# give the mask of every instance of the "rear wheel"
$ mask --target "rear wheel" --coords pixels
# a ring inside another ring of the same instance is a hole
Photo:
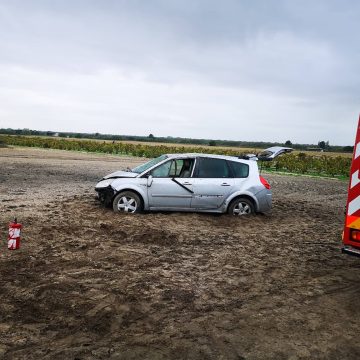
[[[241,216],[254,214],[255,212],[254,206],[251,200],[250,200],[246,198],[238,198],[233,200],[229,206],[228,211],[229,214],[234,215]]]
[[[113,205],[113,209],[115,212],[122,213],[138,213],[142,211],[142,202],[140,198],[136,193],[129,191],[125,191],[120,193],[114,198]]]

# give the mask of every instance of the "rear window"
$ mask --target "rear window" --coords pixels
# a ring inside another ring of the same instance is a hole
[[[235,178],[244,178],[248,177],[249,173],[249,166],[246,164],[239,162],[230,161],[227,163],[229,163],[232,170],[233,174]]]

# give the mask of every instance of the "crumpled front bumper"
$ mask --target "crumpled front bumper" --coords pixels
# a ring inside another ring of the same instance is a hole
[[[95,190],[97,194],[97,199],[106,206],[110,206],[112,203],[115,193],[114,189],[109,185],[108,187],[95,188]]]

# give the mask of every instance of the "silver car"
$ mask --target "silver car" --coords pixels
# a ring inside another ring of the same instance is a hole
[[[206,154],[165,154],[135,168],[115,172],[104,177],[95,187],[98,199],[106,205],[111,206],[115,212],[137,213],[145,210],[213,212],[218,213],[227,213],[235,215],[247,215],[255,213],[265,213],[271,210],[272,195],[269,183],[260,175],[256,160],[270,160],[281,153],[291,151],[289,148],[273,147],[258,155],[251,154],[240,158],[236,157]]]

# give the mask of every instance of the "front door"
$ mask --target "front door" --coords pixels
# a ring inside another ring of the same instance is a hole
[[[216,209],[220,207],[232,191],[234,184],[234,180],[230,169],[226,160],[214,158],[204,158],[206,157],[198,159],[194,175],[194,182],[193,186],[194,196],[191,205],[192,209]]]
[[[193,184],[191,174],[194,163],[194,159],[172,159],[162,164],[150,172],[153,178],[151,185],[148,188],[148,195],[149,205],[151,209],[190,209],[192,197],[193,197]]]

